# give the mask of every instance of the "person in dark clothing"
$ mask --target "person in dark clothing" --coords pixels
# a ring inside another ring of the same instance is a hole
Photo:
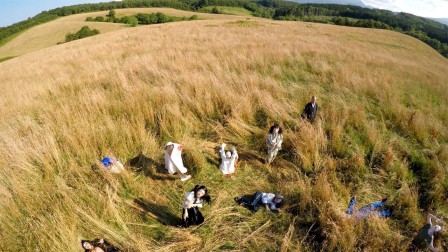
[[[266,210],[269,210],[278,212],[281,210],[279,209],[285,202],[285,200],[283,196],[279,194],[267,193],[257,192],[251,197],[241,196],[237,197],[234,199],[236,203],[240,205],[245,207],[254,212],[258,211],[260,204],[262,204],[265,206]]]
[[[434,219],[436,223],[439,223],[441,220],[433,215],[429,213],[427,217],[426,223],[418,232],[415,238],[413,239],[412,244],[409,250],[409,251],[424,250],[427,248],[434,252],[439,251],[439,249],[435,248],[433,243],[434,239],[434,234],[441,231],[441,226],[437,225],[432,226],[432,221],[430,220]]]
[[[318,104],[316,103],[317,97],[313,95],[311,101],[307,104],[306,105],[301,115],[302,118],[308,120],[308,122],[313,123],[317,115],[318,109]]]
[[[209,195],[206,187],[202,185],[196,185],[195,188],[188,192],[184,196],[184,200],[182,206],[182,219],[184,227],[188,227],[191,225],[199,225],[204,222],[204,218],[198,208],[198,207],[202,208],[202,202],[210,203],[211,199]]]
[[[112,245],[107,241],[103,239],[97,239],[92,241],[86,240],[81,240],[81,243],[82,247],[85,251],[86,252],[119,252],[120,250]]]

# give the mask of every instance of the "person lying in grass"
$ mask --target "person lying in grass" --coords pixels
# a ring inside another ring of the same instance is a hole
[[[432,224],[432,219],[434,219],[436,223],[440,223],[441,220],[433,215],[429,213],[428,213],[426,221],[426,223],[418,232],[415,238],[413,239],[410,251],[424,250],[428,248],[432,251],[435,252],[439,251],[439,249],[434,247],[434,236],[436,233],[441,231],[441,226]]]
[[[274,160],[277,155],[279,150],[281,150],[281,146],[283,141],[282,128],[277,124],[275,124],[270,128],[268,136],[266,140],[267,148],[268,148],[267,163],[270,164]]]
[[[184,227],[188,227],[191,225],[199,225],[204,222],[204,218],[202,214],[198,208],[202,208],[203,202],[210,203],[211,199],[208,193],[207,188],[203,185],[196,185],[191,191],[187,192],[184,196],[184,200],[182,206],[182,219]]]
[[[260,204],[263,204],[268,211],[270,210],[276,212],[280,212],[280,208],[285,202],[285,200],[283,196],[279,194],[256,192],[255,194],[250,197],[245,196],[241,196],[237,197],[234,199],[236,203],[240,205],[245,207],[254,212],[258,211]]]
[[[181,180],[181,181],[185,181],[191,178],[191,175],[186,174],[188,170],[187,169],[184,165],[182,160],[181,153],[183,149],[182,145],[175,143],[169,142],[165,144],[164,149],[165,167],[169,174],[173,174],[177,173]]]
[[[237,163],[238,159],[238,155],[236,150],[233,146],[230,151],[225,152],[226,143],[223,143],[220,150],[221,162],[220,168],[221,172],[225,175],[229,175],[231,176],[236,170]]]
[[[114,173],[120,173],[124,171],[125,170],[123,165],[116,157],[112,156],[110,157],[106,157],[101,160],[101,162],[103,165],[109,172]]]
[[[86,240],[81,240],[81,245],[85,252],[119,252],[120,250],[112,245],[107,241],[103,239],[97,239],[92,241]]]
[[[387,200],[387,198],[382,199],[382,201],[380,201],[374,202],[363,207],[357,210],[354,209],[356,202],[356,196],[353,196],[350,201],[349,205],[345,213],[353,217],[358,220],[360,220],[370,216],[375,215],[381,217],[390,217],[391,215],[391,211],[383,209]]]

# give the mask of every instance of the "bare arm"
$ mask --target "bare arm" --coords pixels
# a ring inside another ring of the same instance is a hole
[[[437,223],[441,222],[440,221],[440,219],[433,215],[434,214],[428,213],[426,223],[431,225],[432,227],[432,221],[430,220],[434,219],[436,222]]]
[[[434,247],[433,244],[434,238],[432,238],[431,243],[429,245],[430,250],[434,252],[438,252],[439,250],[439,249]]]

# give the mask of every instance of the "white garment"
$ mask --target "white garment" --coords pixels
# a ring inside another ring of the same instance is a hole
[[[173,174],[177,172],[183,173],[187,173],[187,168],[184,167],[181,155],[182,147],[182,146],[176,143],[173,143],[174,146],[170,156],[167,149],[164,154],[165,160],[165,168],[167,169],[168,173]]]
[[[274,205],[276,205],[273,201],[274,197],[275,199],[275,194],[269,193],[262,193],[261,200],[262,203],[264,204],[268,204],[270,205],[270,209],[273,210],[277,210],[276,206]]]
[[[118,173],[116,174],[120,173],[125,170],[123,164],[118,160],[114,160],[112,164],[108,167],[106,168],[112,173]]]
[[[184,202],[182,204],[182,208],[187,208],[186,204],[185,206],[185,201],[189,201],[190,203],[188,208],[194,207],[198,207],[202,208],[202,206],[203,200],[200,198],[195,200],[194,195],[194,191],[189,191],[191,192],[187,192],[184,196]]]
[[[221,170],[223,174],[233,174],[235,171],[235,161],[237,157],[238,159],[238,155],[236,151],[236,149],[233,153],[230,158],[227,158],[225,154],[224,148],[222,147],[219,152],[220,152],[222,161],[220,166],[220,170]]]

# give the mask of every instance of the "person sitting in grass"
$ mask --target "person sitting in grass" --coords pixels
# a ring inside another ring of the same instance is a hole
[[[85,251],[86,252],[119,252],[120,250],[112,245],[107,241],[103,239],[97,239],[92,241],[86,240],[81,240],[81,243],[82,247]]]
[[[348,207],[346,213],[347,214],[354,217],[355,219],[359,220],[363,219],[372,215],[375,215],[381,217],[390,217],[391,215],[391,211],[383,209],[387,200],[387,198],[382,199],[382,201],[380,201],[374,202],[361,208],[357,210],[354,209],[356,201],[356,196],[353,196],[351,199]]]
[[[281,146],[283,141],[282,128],[277,124],[275,124],[270,128],[269,133],[266,142],[267,143],[268,151],[267,163],[270,164],[274,159],[277,155],[279,150],[281,150]]]
[[[110,172],[113,173],[120,173],[124,171],[125,170],[123,164],[118,159],[113,156],[109,156],[111,157],[106,157],[101,160],[102,165]]]
[[[436,248],[435,248],[433,243],[434,241],[434,237],[435,233],[440,232],[442,228],[438,225],[433,225],[432,223],[432,219],[434,219],[436,223],[439,223],[441,220],[433,215],[429,213],[428,213],[426,221],[426,223],[418,232],[415,238],[413,239],[411,247],[411,251],[415,251],[416,249],[423,250],[427,249],[428,247],[431,251],[436,252],[440,250]]]
[[[285,202],[285,200],[283,196],[279,194],[267,193],[259,192],[259,191],[250,197],[245,196],[241,196],[237,197],[233,200],[238,204],[245,207],[254,212],[258,211],[260,204],[263,204],[268,211],[271,210],[271,211],[280,212],[280,208]]]
[[[208,193],[207,188],[203,185],[196,185],[191,191],[187,192],[184,196],[184,200],[182,206],[182,219],[184,227],[188,227],[191,225],[199,225],[204,222],[204,218],[202,214],[198,208],[202,208],[203,202],[210,203],[211,199]]]
[[[220,169],[223,174],[231,176],[236,170],[237,163],[238,159],[238,155],[236,150],[233,146],[230,151],[225,152],[226,143],[222,143],[220,151],[221,161]]]
[[[186,174],[188,169],[184,167],[181,155],[182,149],[183,151],[183,146],[179,144],[170,142],[169,142],[165,144],[164,149],[165,167],[169,174],[173,174],[177,173],[181,180],[181,181],[185,181],[191,178],[191,175]]]

